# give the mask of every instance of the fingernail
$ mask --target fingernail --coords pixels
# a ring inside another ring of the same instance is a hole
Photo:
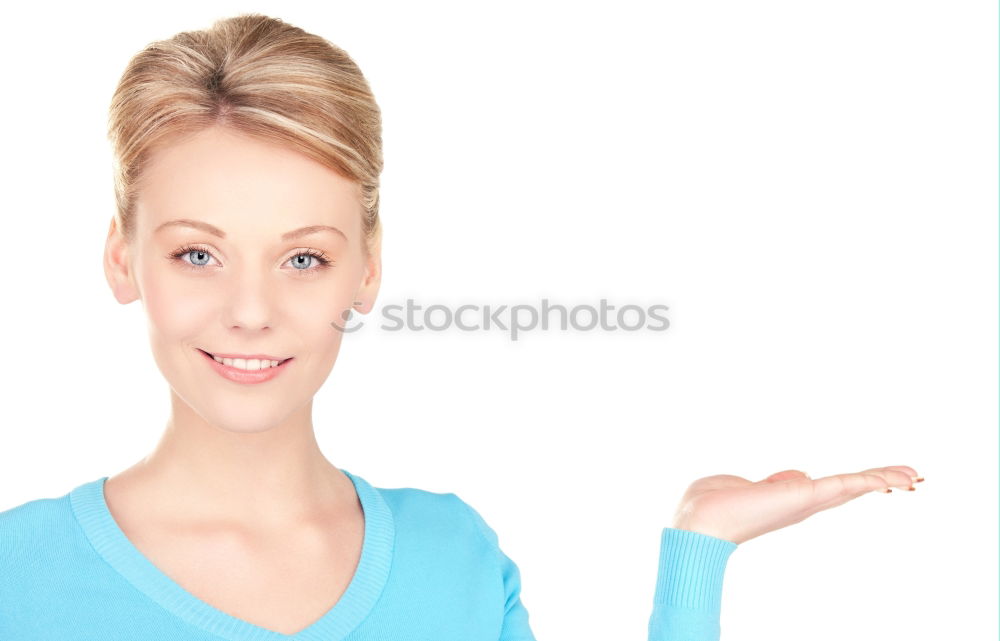
[[[911,477],[912,482],[916,483],[919,482],[923,482],[925,479],[922,477]]]
[[[906,489],[909,491],[915,491],[915,487],[911,485],[911,486]]]
[[[893,491],[889,488],[887,488],[881,491],[884,493],[890,493]]]

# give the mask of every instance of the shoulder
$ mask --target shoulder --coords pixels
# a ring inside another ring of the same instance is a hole
[[[403,488],[376,488],[390,509],[394,526],[393,571],[397,581],[416,586],[437,585],[439,597],[451,604],[464,603],[469,612],[482,607],[481,617],[486,620],[497,615],[496,606],[504,602],[504,581],[502,559],[496,544],[496,537],[474,507],[453,492],[437,492],[407,487]]]
[[[70,495],[34,499],[0,512],[0,578],[12,579],[16,574],[33,574],[72,553],[78,542],[77,528],[70,503]]]
[[[391,509],[396,526],[410,532],[420,532],[430,536],[452,540],[460,539],[468,545],[491,549],[497,545],[497,536],[475,508],[454,492],[437,492],[409,487],[385,488],[376,488]]]
[[[34,499],[0,512],[0,543],[5,545],[27,539],[35,539],[53,531],[55,527],[63,524],[72,518],[68,494],[58,497],[50,497]]]

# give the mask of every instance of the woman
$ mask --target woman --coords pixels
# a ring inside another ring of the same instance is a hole
[[[338,329],[351,310],[367,314],[374,306],[382,274],[378,187],[382,165],[380,112],[362,73],[346,53],[324,40],[278,20],[252,13],[217,22],[209,31],[186,32],[150,45],[131,60],[114,94],[110,115],[117,207],[106,241],[104,268],[113,294],[122,305],[140,300],[146,310],[154,358],[170,386],[171,416],[155,450],[125,471],[80,485],[61,498],[37,499],[0,513],[0,639],[123,639],[338,640],[342,639],[533,640],[516,565],[500,550],[497,535],[473,508],[456,496],[406,488],[378,488],[327,461],[317,445],[311,420],[312,398],[334,367],[343,333]],[[893,466],[813,480],[793,469],[754,483],[736,476],[712,476],[691,484],[662,540],[658,574],[649,639],[717,639],[722,578],[727,559],[738,544],[874,490],[909,489],[922,479],[908,466]]]

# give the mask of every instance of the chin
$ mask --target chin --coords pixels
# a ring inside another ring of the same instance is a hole
[[[288,412],[283,413],[275,411],[272,416],[267,412],[258,412],[246,411],[250,409],[243,405],[241,409],[219,408],[214,408],[201,416],[214,428],[230,433],[240,434],[262,433],[279,427],[288,417]]]
[[[177,414],[193,414],[211,427],[230,433],[237,434],[262,433],[279,427],[287,422],[300,406],[298,399],[283,395],[259,394],[241,394],[194,386],[190,389],[172,387],[175,397],[174,402],[181,406],[173,408],[174,417],[183,419]]]

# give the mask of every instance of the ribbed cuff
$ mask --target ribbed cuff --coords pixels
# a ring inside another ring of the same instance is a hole
[[[657,581],[653,605],[667,605],[690,610],[702,611],[710,615],[717,615],[720,610],[724,571],[729,557],[738,546],[736,543],[701,533],[667,527],[662,531]]]

